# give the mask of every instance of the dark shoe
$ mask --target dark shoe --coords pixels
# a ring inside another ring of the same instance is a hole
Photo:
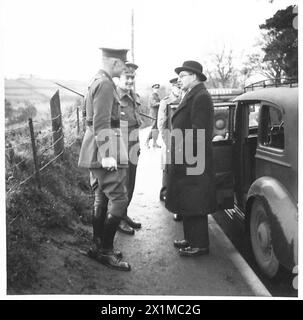
[[[181,221],[182,219],[182,215],[178,214],[174,214],[173,217],[174,220],[177,221]]]
[[[181,248],[185,248],[188,247],[189,244],[188,244],[187,240],[175,240],[174,242],[174,246],[179,249]]]
[[[127,262],[123,261],[115,255],[113,251],[111,252],[106,252],[108,253],[102,252],[104,253],[100,252],[99,253],[97,257],[98,262],[99,262],[113,269],[121,271],[129,271],[131,270],[131,266]]]
[[[128,225],[124,220],[121,220],[121,221],[117,229],[119,232],[129,235],[134,235],[135,232],[133,228]]]
[[[161,201],[165,201],[166,199],[166,192],[160,192],[160,198],[159,196],[160,200]]]
[[[95,259],[97,259],[98,253],[100,252],[99,249],[98,249],[94,246],[93,246],[88,249],[87,254],[90,258]],[[119,250],[114,249],[113,252],[116,257],[120,259],[123,258],[123,255],[121,251]]]
[[[141,227],[141,223],[133,221],[130,217],[126,215],[124,219],[124,220],[128,226],[129,226],[135,229],[140,229]]]
[[[209,248],[194,248],[190,246],[189,246],[185,248],[180,248],[179,251],[180,256],[193,257],[203,255],[205,255],[209,254]]]

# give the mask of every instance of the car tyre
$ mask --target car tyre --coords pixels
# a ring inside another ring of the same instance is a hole
[[[257,264],[259,268],[263,274],[270,278],[274,278],[277,274],[279,269],[279,262],[274,252],[273,247],[271,233],[272,233],[271,226],[269,218],[269,208],[262,199],[256,198],[253,203],[251,209],[249,227],[250,225],[250,240],[253,253]]]

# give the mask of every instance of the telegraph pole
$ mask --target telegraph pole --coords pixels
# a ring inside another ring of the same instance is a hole
[[[132,7],[131,14],[131,49],[132,59],[132,63],[134,63],[134,10]]]
[[[134,10],[132,7],[131,14],[131,47],[132,63],[134,63]],[[136,89],[135,82],[133,86],[134,92],[136,92]]]

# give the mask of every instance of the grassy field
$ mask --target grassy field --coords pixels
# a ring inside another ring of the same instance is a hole
[[[69,111],[73,107],[84,104],[82,98],[78,95],[56,85],[55,82],[61,83],[62,85],[70,88],[82,94],[86,93],[88,84],[85,81],[69,80],[43,79],[33,78],[20,78],[16,79],[5,79],[5,99],[11,103],[13,109],[17,112],[18,108],[26,108],[27,103],[33,104],[37,111],[35,118],[36,121],[41,121],[50,119],[50,100],[57,90],[59,90],[62,114]],[[136,87],[141,99],[141,103],[140,110],[149,115],[148,98],[151,93],[151,89],[149,85],[137,83]],[[160,96],[163,97],[167,94],[165,86],[161,88]],[[143,127],[151,123],[149,119],[143,117]],[[11,121],[6,121],[6,129],[13,129],[13,126],[7,124]]]
[[[81,97],[65,89],[58,86],[54,82],[62,83],[63,85],[79,92],[80,93],[85,93],[87,85],[85,82],[72,80],[66,81],[67,80],[62,81],[43,79],[38,79],[34,78],[24,79],[5,79],[5,99],[10,101],[13,107],[17,109],[24,101],[28,101],[34,104],[37,110],[37,117],[46,117],[50,112],[50,108],[49,101],[58,89],[59,90],[62,112],[75,103]]]

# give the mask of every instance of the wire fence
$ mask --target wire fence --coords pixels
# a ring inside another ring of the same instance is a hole
[[[6,142],[5,147],[6,175],[7,194],[9,194],[31,180],[35,180],[37,187],[41,189],[41,175],[51,164],[60,159],[62,159],[65,149],[71,147],[77,140],[81,133],[80,128],[84,126],[84,121],[79,119],[79,106],[73,108],[62,114],[60,104],[59,89],[50,100],[51,114],[50,120],[42,123],[36,120],[28,119],[28,123],[19,125],[14,128],[5,129]],[[46,127],[45,123],[49,124]]]

